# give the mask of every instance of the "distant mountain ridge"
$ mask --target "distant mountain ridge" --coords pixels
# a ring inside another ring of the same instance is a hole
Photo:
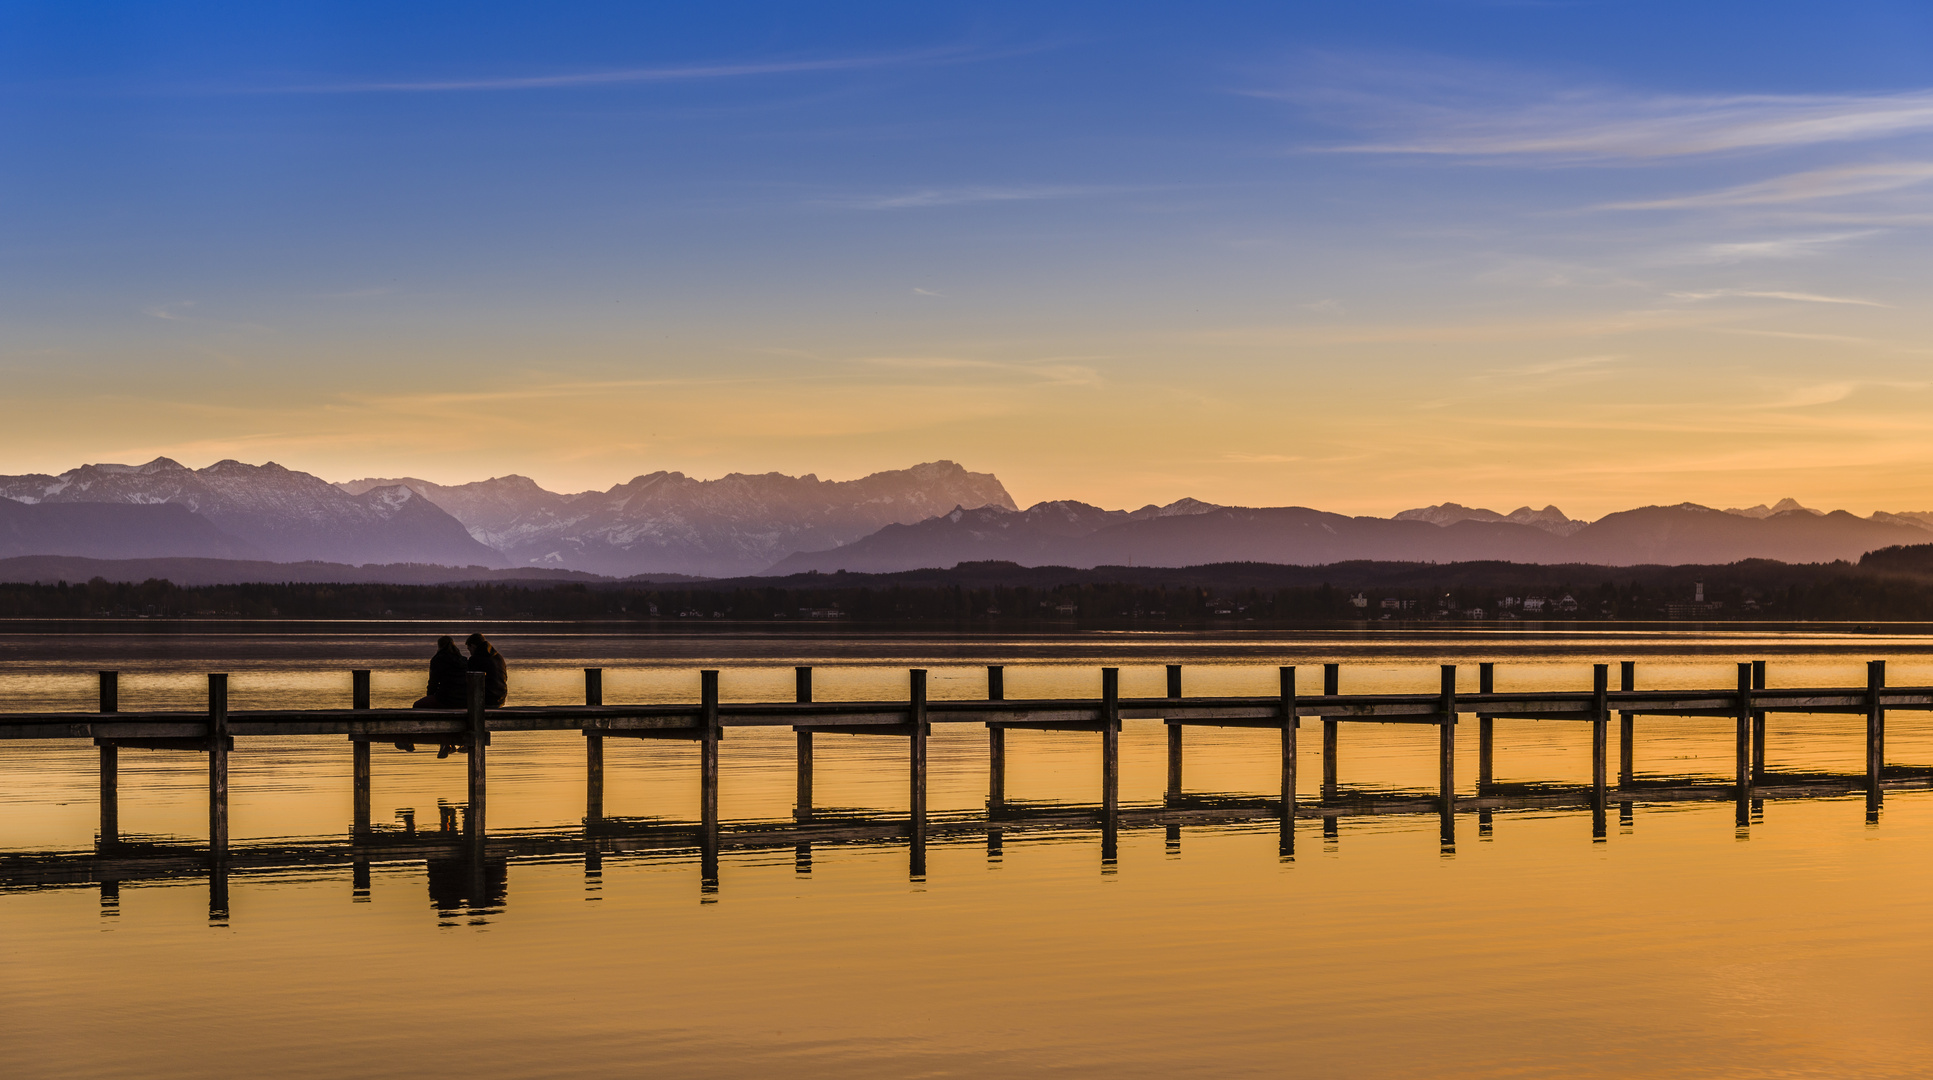
[[[209,536],[204,550],[141,550],[144,536],[124,519],[102,520],[102,529],[134,529],[114,541],[121,549],[148,555],[164,554],[227,557],[244,554],[276,561],[325,560],[348,563],[428,562],[456,565],[502,565],[505,560],[496,551],[474,540],[457,520],[404,486],[380,486],[353,495],[315,476],[268,463],[259,467],[228,459],[195,471],[163,456],[140,466],[88,464],[55,476],[43,474],[0,476],[0,498],[27,505],[118,504],[135,506],[180,505],[226,539]],[[24,554],[79,554],[72,548],[20,552]]]
[[[1314,565],[1346,561],[1576,563],[1603,565],[1720,564],[1755,558],[1797,563],[1855,560],[1869,550],[1926,541],[1928,526],[1895,514],[1863,519],[1842,511],[1823,514],[1800,508],[1758,518],[1689,504],[1622,511],[1562,533],[1554,528],[1561,513],[1533,512],[1533,523],[1493,514],[1439,513],[1440,525],[1414,512],[1391,519],[1344,516],[1301,507],[1253,508],[1222,507],[1187,515],[1139,518],[1078,503],[1040,503],[1024,511],[961,510],[910,526],[894,526],[832,551],[794,554],[770,567],[771,576],[818,571],[886,573],[983,561],[1010,561],[1025,566],[1181,566],[1226,562]]]
[[[519,565],[566,567],[619,577],[655,571],[722,577],[757,572],[794,552],[823,550],[863,538],[884,526],[922,521],[960,506],[1014,510],[1012,498],[994,475],[970,472],[954,462],[942,460],[845,481],[823,481],[815,475],[733,474],[714,480],[695,480],[680,472],[653,472],[603,491],[562,494],[547,491],[523,476],[510,476],[447,487],[412,478],[356,480],[338,486],[353,495],[386,486],[403,486],[461,519],[473,537]]]

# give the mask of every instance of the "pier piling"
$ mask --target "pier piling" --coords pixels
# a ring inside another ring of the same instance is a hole
[[[1167,796],[1170,801],[1179,798],[1183,791],[1183,756],[1184,736],[1183,725],[1171,722],[1166,725],[1167,751]],[[1166,698],[1171,701],[1178,701],[1183,697],[1181,665],[1166,665]]]
[[[1606,818],[1607,812],[1608,762],[1609,691],[1608,664],[1595,664],[1593,668],[1592,759],[1592,791],[1593,837],[1597,840],[1606,839],[1608,831]]]
[[[1494,717],[1479,714],[1479,750],[1478,773],[1476,791],[1479,796],[1488,794],[1494,782]],[[1494,693],[1494,674],[1495,664],[1491,662],[1479,663],[1479,692],[1485,694]]]
[[[1005,743],[1006,727],[999,724],[988,724],[989,748],[989,785],[988,808],[990,814],[997,814],[1005,808],[1005,782],[1006,764]],[[1004,701],[1004,668],[1000,665],[988,665],[987,670],[987,695],[989,701]]]
[[[603,735],[590,731],[585,731],[586,766],[586,801],[585,824],[590,825],[598,823],[604,818],[605,784],[605,749]],[[586,706],[599,706],[603,705],[602,668],[585,668],[584,672],[585,702]]]
[[[1620,788],[1628,788],[1634,785],[1634,713],[1620,711]],[[1635,661],[1621,661],[1620,687],[1621,691],[1635,691]]]
[[[1440,672],[1439,741],[1439,783],[1442,813],[1446,821],[1455,813],[1455,726],[1457,718],[1456,703],[1456,665],[1442,665]]]
[[[813,788],[814,751],[813,732],[809,727],[795,726],[796,752],[795,820],[808,821],[812,818],[814,801]],[[799,665],[795,669],[795,703],[811,703],[813,699],[812,680],[812,667]]]
[[[1294,835],[1297,806],[1297,766],[1299,718],[1295,675],[1297,670],[1292,666],[1281,666],[1279,670],[1282,724],[1281,729],[1281,791],[1282,817],[1279,847],[1282,857],[1292,856],[1294,852]]]
[[[927,713],[927,670],[913,669],[909,670],[911,734],[910,771],[910,829],[912,848],[911,875],[922,878],[925,873],[925,850],[927,838],[927,753],[930,728]]]
[[[359,837],[368,835],[372,831],[371,818],[372,780],[371,745],[367,739],[357,739],[352,736],[352,834]],[[369,710],[371,706],[370,682],[372,673],[364,668],[351,671],[352,683],[351,707],[355,710]]]
[[[209,839],[211,853],[223,878],[223,908],[225,912],[225,874],[220,865],[227,853],[229,837],[228,794],[228,675],[210,673],[208,677],[209,752]]]
[[[1754,709],[1752,716],[1751,770],[1754,785],[1762,784],[1766,777],[1765,764],[1766,752],[1767,712],[1762,709]],[[1766,663],[1762,661],[1752,661],[1752,686],[1754,690],[1766,689]]]
[[[1102,668],[1102,804],[1104,843],[1113,835],[1118,825],[1119,805],[1119,739],[1121,727],[1119,704],[1119,668]]]
[[[701,828],[710,843],[715,845],[718,822],[719,746],[721,734],[719,707],[719,672],[715,670],[701,670],[700,730],[701,764]]]
[[[486,762],[488,739],[486,713],[487,673],[471,671],[466,674],[468,811],[467,826],[473,836],[480,837],[486,832],[487,798],[487,783]]]
[[[119,843],[118,810],[118,746],[109,741],[101,741],[98,746],[99,764],[99,843],[110,846]],[[118,672],[101,670],[98,674],[98,712],[109,715],[118,712]]]
[[[1882,660],[1868,661],[1866,759],[1867,805],[1869,815],[1876,816],[1883,802],[1883,774],[1885,751],[1885,710],[1881,703],[1881,694],[1886,685],[1886,662]]]
[[[1321,797],[1325,801],[1332,801],[1336,798],[1338,789],[1337,748],[1338,721],[1325,716],[1323,723],[1323,777]],[[1324,696],[1334,696],[1340,694],[1339,681],[1339,663],[1324,664]]]
[[[1741,829],[1749,827],[1752,784],[1751,750],[1752,690],[1752,664],[1740,661],[1737,665],[1737,698],[1735,718],[1735,771],[1736,825]]]

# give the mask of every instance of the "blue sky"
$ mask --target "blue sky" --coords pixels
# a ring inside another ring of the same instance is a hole
[[[1382,513],[1440,500],[1596,514],[1636,503],[1802,501],[1862,510],[1933,508],[1924,232],[1933,208],[1933,8],[1907,4],[1367,3],[1247,5],[68,4],[0,5],[1,362],[19,422],[0,435],[8,473],[145,457],[272,459],[330,477],[410,474],[448,482],[519,471],[557,489],[602,487],[654,469],[809,472],[840,478],[941,457],[1000,474],[1023,502],[1064,496],[1120,506],[1182,498]]]

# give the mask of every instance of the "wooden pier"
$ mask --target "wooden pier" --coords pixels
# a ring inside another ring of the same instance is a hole
[[[230,710],[226,674],[209,674],[206,712],[122,712],[118,675],[101,671],[94,712],[0,713],[0,740],[92,740],[99,752],[99,848],[110,852],[120,845],[118,763],[122,747],[205,753],[208,765],[208,850],[218,868],[226,865],[229,845],[228,762],[239,743],[265,736],[337,737],[352,744],[352,839],[371,841],[372,743],[458,744],[465,752],[469,792],[459,831],[480,849],[486,841],[489,749],[492,732],[504,731],[580,732],[585,744],[585,836],[610,826],[603,807],[606,739],[670,739],[698,743],[700,811],[696,829],[705,879],[715,885],[720,844],[719,762],[726,729],[791,727],[797,744],[797,792],[792,827],[803,836],[822,826],[813,801],[813,739],[821,733],[906,739],[910,812],[905,825],[914,876],[923,875],[929,834],[927,741],[934,724],[979,724],[989,732],[989,786],[983,824],[994,847],[1001,822],[1016,818],[1006,786],[1007,730],[1018,729],[1099,735],[1098,812],[1104,862],[1114,859],[1118,828],[1148,815],[1140,808],[1124,811],[1119,798],[1119,740],[1124,721],[1151,720],[1167,725],[1166,807],[1190,806],[1184,783],[1184,728],[1197,725],[1275,731],[1280,741],[1280,787],[1263,801],[1280,826],[1284,854],[1293,853],[1295,819],[1320,816],[1332,837],[1335,817],[1360,811],[1361,801],[1343,795],[1339,754],[1345,723],[1409,724],[1435,728],[1439,767],[1436,792],[1426,800],[1400,800],[1408,813],[1424,807],[1440,816],[1444,844],[1453,844],[1458,809],[1475,809],[1485,825],[1490,810],[1502,805],[1494,770],[1494,719],[1525,719],[1589,723],[1590,783],[1585,793],[1597,838],[1604,835],[1609,801],[1684,797],[1732,799],[1743,827],[1763,783],[1768,718],[1779,713],[1846,713],[1866,716],[1865,790],[1868,819],[1876,820],[1884,793],[1885,722],[1888,711],[1933,711],[1933,687],[1887,687],[1884,661],[1871,661],[1865,687],[1769,688],[1764,663],[1738,663],[1735,685],[1708,689],[1638,690],[1635,664],[1623,662],[1617,690],[1610,689],[1609,664],[1595,665],[1591,687],[1572,691],[1498,692],[1496,664],[1479,664],[1477,693],[1459,693],[1456,666],[1441,666],[1438,692],[1425,694],[1345,694],[1340,665],[1324,665],[1321,694],[1301,695],[1295,667],[1281,666],[1278,693],[1263,697],[1187,696],[1180,665],[1169,665],[1165,697],[1122,698],[1117,668],[1100,668],[1097,697],[1018,700],[1006,698],[1003,666],[988,667],[984,700],[928,700],[925,669],[909,669],[904,700],[816,702],[810,668],[798,667],[793,702],[723,703],[717,670],[697,671],[697,700],[678,704],[606,704],[601,669],[585,669],[584,705],[485,708],[484,675],[471,673],[464,710],[371,709],[369,671],[351,672],[349,707],[299,710]],[[1635,719],[1644,716],[1702,717],[1734,727],[1735,759],[1731,783],[1671,794],[1639,785],[1634,768]],[[1317,803],[1297,803],[1297,732],[1304,717],[1322,722],[1322,779]],[[1475,797],[1458,799],[1455,725],[1467,715],[1479,720]],[[1615,785],[1608,762],[1612,714],[1618,716],[1620,753]]]

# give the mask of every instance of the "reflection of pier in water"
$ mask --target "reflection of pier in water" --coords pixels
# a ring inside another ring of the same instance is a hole
[[[1293,856],[1297,819],[1322,818],[1325,842],[1339,836],[1338,818],[1361,814],[1435,814],[1443,848],[1453,850],[1459,813],[1473,811],[1485,836],[1497,810],[1574,807],[1591,811],[1593,838],[1604,839],[1613,797],[1628,824],[1636,803],[1731,800],[1737,828],[1747,828],[1763,799],[1864,794],[1868,821],[1877,821],[1886,787],[1928,787],[1928,771],[1885,767],[1885,721],[1888,710],[1933,711],[1933,688],[1888,688],[1883,661],[1872,661],[1865,688],[1767,688],[1764,663],[1740,663],[1735,688],[1638,691],[1633,663],[1623,663],[1619,690],[1609,689],[1609,665],[1596,665],[1590,691],[1497,692],[1495,663],[1479,664],[1479,691],[1459,694],[1455,666],[1443,665],[1437,694],[1343,695],[1339,665],[1324,665],[1322,694],[1299,695],[1294,667],[1280,667],[1280,693],[1266,697],[1190,697],[1183,694],[1181,666],[1170,665],[1163,698],[1121,699],[1117,669],[1101,668],[1098,699],[1006,700],[1003,667],[988,667],[986,699],[927,701],[925,670],[910,669],[908,699],[895,702],[814,702],[810,668],[798,668],[793,703],[721,703],[717,671],[701,671],[696,704],[605,705],[601,669],[585,669],[585,705],[485,709],[482,674],[471,674],[467,710],[370,709],[368,670],[352,672],[350,709],[229,711],[226,675],[210,674],[207,714],[119,712],[117,674],[102,672],[97,712],[0,714],[0,740],[91,738],[100,754],[100,832],[94,854],[0,858],[0,885],[102,883],[104,902],[125,881],[192,873],[211,876],[211,912],[225,918],[229,872],[348,862],[366,891],[371,862],[429,861],[431,896],[443,912],[486,912],[506,901],[507,859],[582,855],[594,879],[605,854],[697,849],[703,890],[716,891],[720,848],[792,846],[805,873],[815,843],[906,842],[911,876],[924,877],[929,837],[979,832],[996,858],[1009,832],[1098,826],[1102,864],[1115,863],[1120,829],[1163,827],[1175,847],[1183,825],[1275,820],[1281,856]],[[227,762],[239,736],[346,735],[352,746],[352,823],[349,843],[235,846],[229,844]],[[581,731],[586,744],[586,811],[581,831],[492,833],[486,828],[488,751],[492,731]],[[118,826],[118,751],[125,747],[205,753],[209,764],[209,843],[204,850],[124,841]],[[674,739],[698,743],[701,815],[693,824],[610,819],[604,812],[605,739]],[[371,823],[373,743],[457,743],[465,752],[469,802],[444,809],[436,832],[378,830]],[[892,821],[818,808],[813,799],[813,738],[830,733],[907,739],[910,813]],[[725,728],[792,726],[797,738],[797,798],[792,822],[723,824],[718,816],[719,750]],[[1100,734],[1100,801],[1092,807],[1030,807],[1006,795],[1006,732],[1013,729]],[[1341,783],[1339,728],[1346,723],[1400,723],[1435,728],[1439,784],[1434,794],[1374,795],[1351,791]],[[1253,728],[1279,733],[1281,785],[1273,797],[1189,796],[1183,782],[1186,726]],[[1735,734],[1734,777],[1725,785],[1640,780],[1634,770],[1637,718],[1650,714],[1729,721]],[[1580,789],[1494,781],[1495,718],[1588,722],[1593,783]],[[1764,766],[1768,715],[1779,713],[1859,713],[1867,719],[1864,775],[1769,776]],[[927,738],[934,723],[979,723],[989,731],[989,790],[984,815],[932,815],[927,810]],[[1119,737],[1123,720],[1156,719],[1167,725],[1167,791],[1160,807],[1122,807],[1119,798]],[[1323,722],[1320,802],[1297,802],[1297,734],[1304,716]],[[1457,795],[1454,726],[1467,714],[1479,722],[1476,797]],[[1615,786],[1610,779],[1609,726],[1616,713],[1621,757]]]

